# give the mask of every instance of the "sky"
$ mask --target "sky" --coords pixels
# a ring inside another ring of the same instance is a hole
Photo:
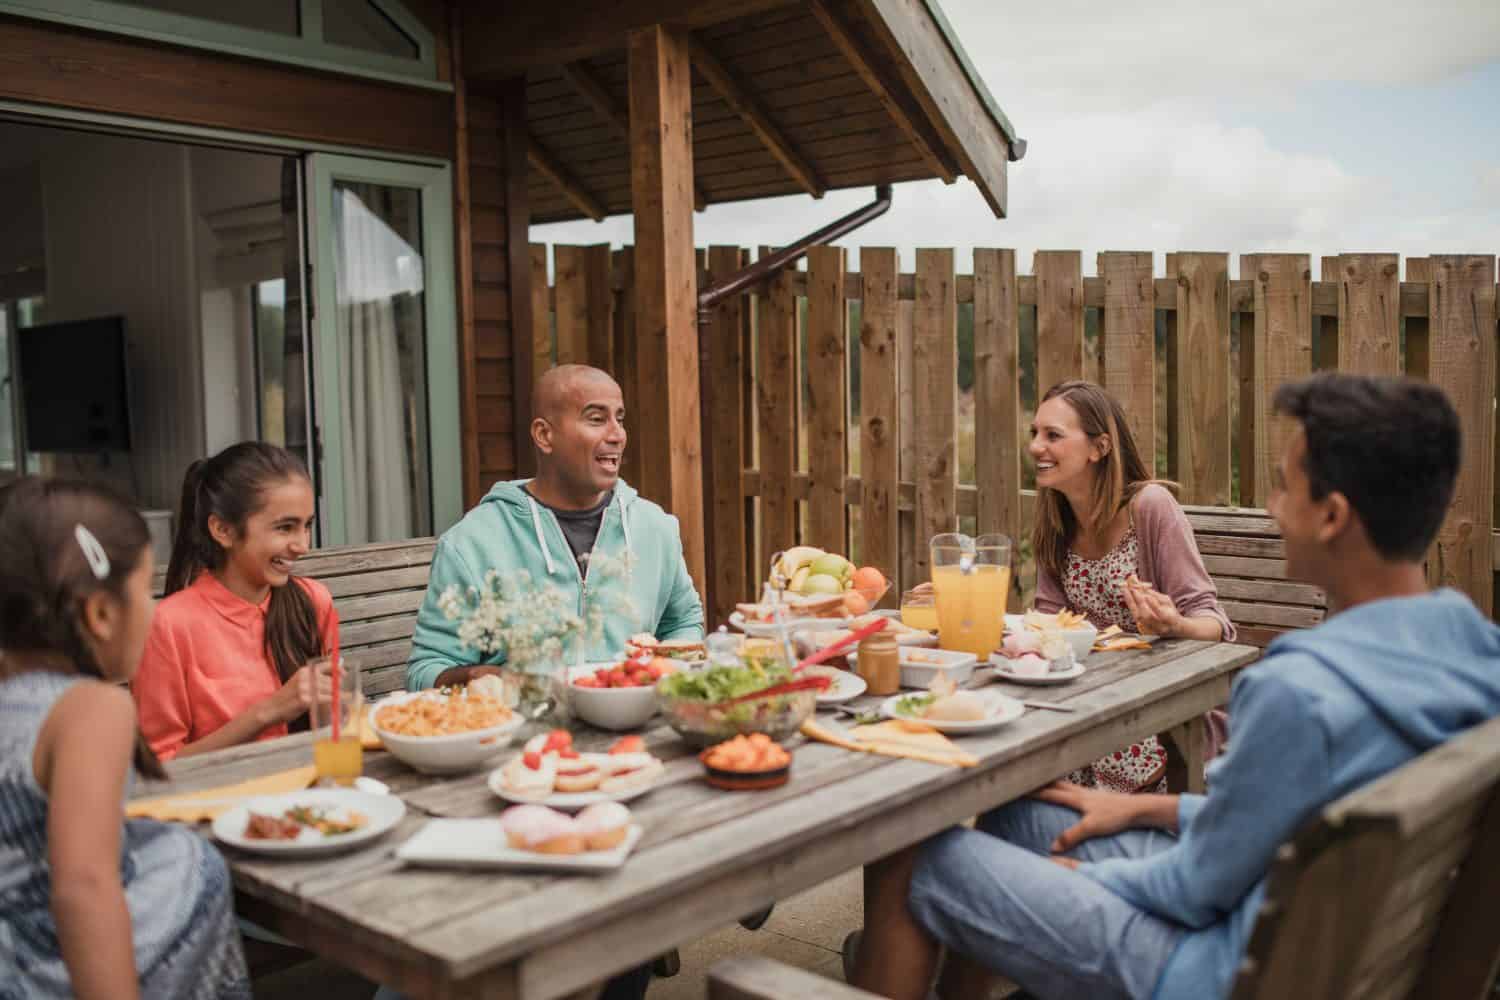
[[[956,247],[959,272],[968,272],[973,247],[1013,247],[1026,274],[1035,249],[1080,249],[1089,275],[1101,250],[1150,250],[1161,275],[1167,250],[1229,251],[1234,276],[1241,252],[1288,251],[1320,255],[1380,250],[1408,255],[1500,252],[1500,0],[1264,0],[1258,3],[1060,0],[1029,4],[984,0],[940,0],[974,66],[1029,147],[1023,160],[1010,164],[1009,218],[996,220],[968,180],[899,183],[890,213],[840,242],[846,247],[895,245],[908,271],[917,247]],[[871,200],[870,188],[831,192],[818,202],[805,195],[716,206],[694,216],[697,244],[781,245]],[[632,220],[627,217],[531,227],[531,240],[550,243],[632,243]]]

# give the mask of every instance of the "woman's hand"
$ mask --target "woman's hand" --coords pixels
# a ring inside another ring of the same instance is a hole
[[[1139,632],[1147,635],[1180,636],[1185,619],[1178,610],[1173,600],[1153,588],[1151,584],[1140,580],[1136,574],[1129,574],[1122,592],[1125,601],[1135,620]]]
[[[1137,825],[1140,814],[1138,798],[1127,794],[1087,788],[1060,779],[1033,793],[1033,797],[1075,810],[1081,814],[1079,821],[1059,834],[1050,847],[1052,853],[1061,854],[1087,840],[1111,835]]]

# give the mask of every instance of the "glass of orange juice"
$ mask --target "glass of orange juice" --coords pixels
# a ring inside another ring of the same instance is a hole
[[[931,632],[938,630],[938,621],[935,600],[930,592],[908,591],[902,595],[900,607],[900,616],[902,624],[910,628]]]
[[[940,648],[972,653],[984,661],[1000,646],[1011,573],[1010,564],[1011,542],[1007,535],[989,534],[974,538],[955,533],[935,536],[930,543],[932,580],[937,613]]]
[[[315,667],[330,674],[332,698],[326,706],[314,704],[310,714],[310,726],[319,735],[314,744],[314,762],[318,784],[351,786],[362,773],[362,745],[360,729],[363,723],[363,702],[357,662],[351,662],[336,655],[315,662]]]

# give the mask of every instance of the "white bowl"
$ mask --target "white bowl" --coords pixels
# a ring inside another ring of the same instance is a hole
[[[500,725],[458,734],[437,736],[411,736],[392,732],[380,726],[380,717],[385,708],[418,698],[442,696],[436,690],[393,694],[383,699],[373,707],[370,718],[372,725],[387,750],[414,769],[430,774],[453,774],[476,769],[506,748],[525,720],[519,713],[512,712],[510,719]]]
[[[1081,661],[1088,656],[1096,640],[1098,633],[1097,628],[1090,623],[1085,622],[1081,628],[1058,631],[1060,635],[1068,642],[1076,660]],[[1007,633],[1020,633],[1026,630],[1024,615],[1008,614],[1005,617],[1005,628]]]
[[[567,674],[567,699],[570,710],[582,720],[599,728],[616,731],[633,730],[641,727],[656,714],[658,703],[654,685],[638,687],[608,688],[594,688],[580,687],[573,683],[576,678],[593,674],[598,667],[617,665],[614,663],[596,663],[570,668]]]

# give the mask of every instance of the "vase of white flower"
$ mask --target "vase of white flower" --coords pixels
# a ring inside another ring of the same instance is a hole
[[[457,621],[461,647],[477,651],[484,661],[500,665],[508,702],[525,717],[534,721],[551,715],[559,705],[565,663],[582,659],[589,644],[599,641],[606,616],[629,612],[629,601],[622,588],[606,584],[628,574],[628,554],[614,558],[595,553],[579,603],[549,581],[535,582],[528,570],[487,571],[480,586],[463,589],[451,584],[439,597],[439,606],[448,620]]]

